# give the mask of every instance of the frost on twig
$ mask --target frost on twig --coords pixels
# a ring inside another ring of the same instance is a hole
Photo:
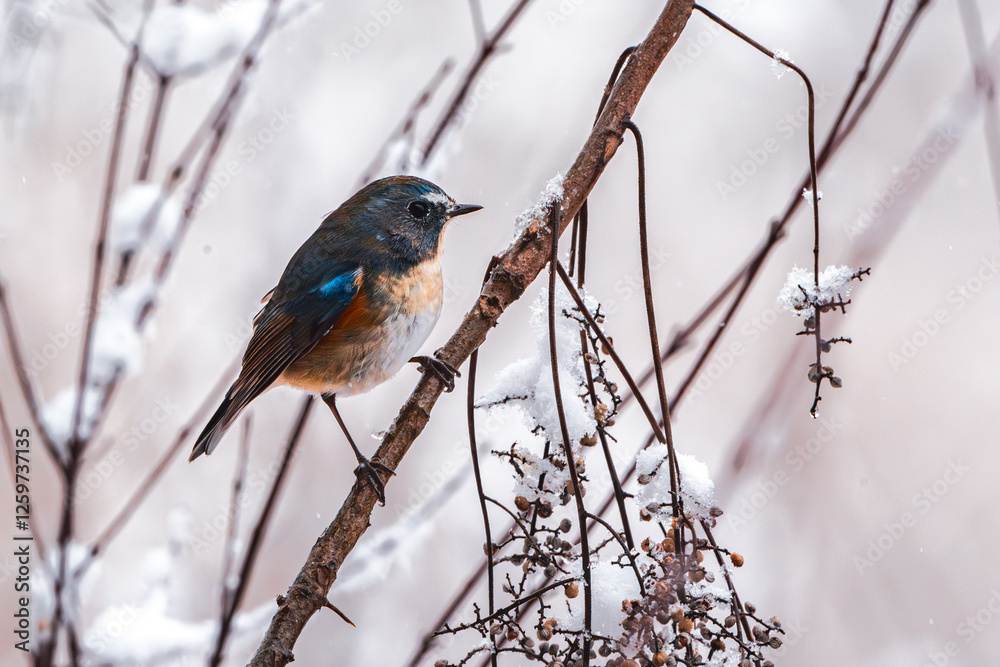
[[[544,225],[553,204],[562,201],[564,194],[563,186],[565,178],[561,173],[557,173],[553,178],[548,181],[545,188],[541,193],[536,203],[516,216],[514,227],[515,231],[514,236],[515,240],[523,234],[532,223],[540,222]]]
[[[861,281],[865,275],[870,275],[870,269],[852,269],[844,265],[836,266],[831,265],[819,274],[804,268],[793,267],[778,297],[778,306],[805,318],[804,327],[797,335],[814,336],[816,343],[816,357],[809,367],[808,378],[816,387],[810,414],[816,418],[822,381],[826,379],[835,388],[842,387],[843,380],[835,375],[832,367],[824,364],[822,355],[831,351],[833,344],[840,342],[851,343],[851,339],[846,337],[823,339],[821,332],[821,317],[824,312],[837,309],[845,314],[854,280]]]
[[[671,522],[673,517],[672,512],[672,499],[669,475],[668,448],[666,444],[654,443],[638,454],[636,462],[636,473],[640,487],[635,499],[639,506],[659,521]],[[678,454],[677,458],[680,471],[679,489],[685,513],[693,518],[704,519],[718,515],[714,495],[715,482],[710,478],[707,466],[692,455]]]
[[[560,493],[568,503],[567,492],[570,476],[561,448],[548,446],[560,439],[560,428],[553,388],[547,319],[547,294],[541,293],[532,308],[531,326],[535,334],[536,349],[534,355],[515,362],[500,372],[494,387],[476,402],[479,407],[517,410],[531,435],[505,453],[515,470],[515,494],[532,502]],[[563,285],[558,284],[556,292],[556,339],[560,384],[566,397],[563,407],[573,453],[578,453],[582,441],[592,442],[598,425],[587,399],[588,393],[584,358],[580,349],[580,315],[574,316],[575,304]],[[588,297],[588,308],[597,309],[597,301]]]
[[[181,211],[175,199],[166,199],[163,189],[159,184],[147,183],[135,183],[119,196],[112,211],[110,235],[111,246],[114,252],[121,253],[138,251],[148,239],[153,246],[154,251],[161,251],[174,235],[181,218]]]
[[[226,3],[220,11],[208,11],[195,4],[162,3],[157,6],[148,14],[142,34],[141,52],[144,63],[160,77],[197,76],[221,64],[245,49],[259,29],[272,0],[240,0]],[[122,43],[128,43],[138,31],[141,18],[136,12],[131,16],[125,15],[128,10],[113,10],[103,5],[96,5],[93,10]],[[318,3],[314,0],[283,0],[278,18],[279,25],[283,25]]]

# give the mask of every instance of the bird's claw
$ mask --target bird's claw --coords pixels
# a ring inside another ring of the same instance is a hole
[[[454,390],[455,386],[455,377],[461,377],[460,371],[450,363],[436,357],[428,356],[417,356],[410,358],[410,362],[418,364],[418,370],[425,372],[430,372],[444,384],[446,393]]]
[[[393,469],[378,461],[374,461],[361,456],[358,460],[358,465],[354,472],[355,475],[360,482],[367,482],[375,492],[381,506],[385,506],[385,486],[379,474],[381,472],[392,476],[396,474]]]

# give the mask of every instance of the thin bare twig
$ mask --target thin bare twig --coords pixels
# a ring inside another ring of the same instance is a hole
[[[230,502],[232,510],[223,547],[223,556],[220,570],[221,592],[221,602],[219,612],[219,635],[213,652],[209,660],[209,665],[216,666],[221,661],[224,642],[221,636],[224,628],[228,629],[234,609],[233,603],[234,589],[231,583],[234,574],[233,567],[236,557],[238,529],[240,514],[240,499],[248,468],[252,425],[252,414],[248,414],[243,420],[240,444],[237,460],[237,469],[234,479]]]
[[[54,465],[61,470],[64,464],[62,455],[52,439],[41,413],[41,407],[36,390],[27,371],[27,362],[24,356],[15,324],[13,320],[13,312],[8,301],[6,284],[0,276],[0,319],[2,319],[11,362],[18,380],[22,395],[36,429],[41,436],[43,444]]]
[[[421,166],[426,166],[429,157],[435,150],[445,131],[450,125],[472,89],[472,85],[487,62],[497,50],[502,40],[531,0],[518,0],[492,33],[480,41],[476,56],[463,78],[462,83],[446,106],[446,110],[432,130],[421,152]]]
[[[591,636],[593,611],[592,578],[588,532],[586,527],[588,514],[583,501],[583,492],[566,420],[559,374],[557,341],[556,336],[556,296],[558,257],[558,241],[560,234],[560,206],[554,206],[551,215],[551,252],[549,262],[548,301],[548,328],[550,363],[553,385],[553,392],[560,429],[562,447],[570,477],[577,511],[580,532],[584,593],[584,630],[582,656],[583,667],[588,667],[590,663]]]
[[[110,522],[91,544],[89,550],[92,557],[98,555],[134,515],[166,471],[170,464],[177,460],[177,453],[184,446],[192,432],[203,423],[216,403],[216,398],[231,382],[231,377],[234,373],[237,360],[206,395],[202,402],[185,424],[181,428],[171,444]]]
[[[390,134],[367,167],[363,171],[356,184],[355,189],[359,189],[373,180],[377,174],[380,168],[384,166],[391,147],[397,141],[409,136],[411,141],[417,120],[422,110],[429,104],[449,73],[454,68],[454,60],[446,59],[406,112],[402,120],[394,131]]]
[[[232,628],[232,621],[249,585],[252,572],[279,495],[314,401],[311,395],[303,404],[290,436],[283,451],[280,465],[260,514],[253,528],[237,578],[237,586],[231,593],[228,606],[223,614],[215,646],[209,662],[210,667],[215,667],[220,664],[224,654],[225,646]],[[333,607],[327,602],[325,606]]]

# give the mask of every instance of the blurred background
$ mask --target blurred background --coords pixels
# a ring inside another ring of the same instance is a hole
[[[821,176],[822,263],[871,266],[871,276],[855,286],[847,315],[832,314],[823,322],[854,341],[827,356],[845,386],[824,391],[818,420],[809,416],[813,387],[806,378],[810,340],[795,336],[802,322],[776,307],[775,298],[792,266],[811,266],[813,237],[808,205],[801,207],[724,337],[674,415],[676,446],[708,464],[724,514],[715,535],[745,558],[735,585],[766,616],[777,615],[787,632],[777,665],[983,665],[1000,663],[1000,581],[990,555],[997,549],[998,395],[1000,113],[994,96],[1000,5],[974,0],[932,0],[870,108]],[[304,4],[268,37],[145,333],[141,361],[123,380],[87,456],[78,494],[76,543],[88,544],[105,528],[201,404],[218,401],[250,334],[250,321],[296,248],[346,197],[446,59],[456,63],[416,122],[419,147],[476,53],[475,17],[465,0]],[[46,402],[75,382],[112,125],[128,50],[105,23],[108,19],[134,33],[141,8],[130,3],[8,1],[0,60],[0,274],[37,390]],[[793,74],[777,78],[767,58],[695,13],[639,104],[635,119],[645,138],[653,279],[662,341],[700,309],[760,244],[807,172],[805,88]],[[488,259],[509,245],[515,215],[533,204],[550,177],[567,171],[589,132],[602,91],[619,52],[643,38],[664,6],[654,1],[532,0],[486,65],[426,174],[457,200],[486,208],[451,225],[445,238],[446,307],[423,353],[442,346],[476,298]],[[482,560],[482,528],[469,466],[463,380],[442,398],[329,596],[359,627],[322,612],[310,622],[295,648],[297,664],[405,664],[440,612]],[[187,464],[187,443],[80,584],[79,626],[88,664],[204,664],[221,596],[219,578],[240,440],[236,428],[213,457]],[[266,537],[225,665],[246,664],[274,607],[353,484],[353,460],[331,415],[315,407]],[[810,76],[817,93],[817,134],[825,137],[867,51],[884,5],[868,1],[708,0],[705,5],[769,48],[785,50]],[[591,251],[587,286],[609,314],[605,325],[629,364],[641,371],[648,357],[638,255],[634,145],[627,140],[590,198]],[[220,58],[218,66],[173,78],[150,174],[156,184],[218,99],[237,60]],[[276,389],[254,403],[246,489],[239,511],[243,531],[258,511],[302,399],[294,390]],[[497,372],[535,346],[527,322],[536,284],[504,316],[481,350],[479,375],[482,394]],[[340,404],[355,435],[385,431],[419,378],[412,366],[378,389]],[[61,484],[36,437],[32,457],[32,508],[37,530],[50,550],[58,527]],[[140,68],[123,153],[121,183],[132,182],[156,80]],[[0,366],[0,392],[12,428],[33,426],[5,347]],[[639,412],[629,405],[613,432],[631,454],[646,436]],[[483,417],[480,436],[487,447],[509,447],[518,425]],[[505,464],[490,457],[486,483],[495,495],[509,496],[513,481]],[[698,341],[666,366],[668,387],[676,387],[697,357]],[[190,3],[215,21],[242,16],[241,0],[225,4]],[[896,37],[917,2],[896,2],[883,39]],[[430,498],[445,503],[417,530],[399,526]],[[483,22],[491,31],[511,7],[509,1],[482,0]],[[14,610],[14,561],[4,556],[0,599]],[[403,541],[389,559],[364,552],[386,538]],[[4,664],[28,664],[8,640],[0,649]],[[463,654],[444,641],[426,661]],[[13,506],[9,474],[0,481],[4,508]],[[47,603],[40,584],[34,601],[40,618]]]

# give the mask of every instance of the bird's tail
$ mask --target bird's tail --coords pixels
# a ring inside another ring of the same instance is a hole
[[[245,401],[234,400],[232,388],[207,424],[198,438],[189,457],[190,462],[203,454],[210,455],[214,450],[222,438],[235,421],[246,405]]]

